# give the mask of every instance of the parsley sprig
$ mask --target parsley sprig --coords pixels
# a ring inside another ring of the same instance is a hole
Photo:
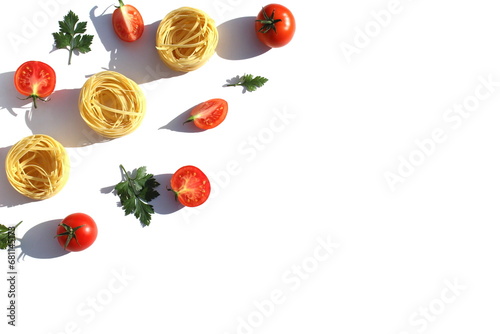
[[[144,225],[148,226],[151,220],[151,216],[154,212],[154,208],[149,202],[160,195],[154,188],[158,187],[159,184],[152,174],[148,174],[144,166],[137,169],[134,177],[126,171],[122,164],[120,167],[125,177],[124,181],[118,183],[115,187],[116,192],[120,199],[125,215],[133,214]]]
[[[76,50],[83,54],[91,51],[90,45],[92,44],[94,35],[83,34],[86,32],[87,24],[85,21],[79,22],[79,17],[71,10],[63,17],[63,21],[59,21],[59,32],[52,34],[54,38],[55,46],[58,49],[65,49],[69,50],[69,56],[68,65],[70,65],[73,52]]]
[[[11,228],[5,226],[0,224],[0,249],[5,249],[15,241],[15,229],[23,222],[19,222],[18,224]]]
[[[254,76],[250,74],[245,74],[242,76],[237,78],[238,81],[234,83],[228,84],[225,86],[241,86],[245,88],[247,90],[251,92],[255,91],[258,88],[263,86],[268,80],[267,78],[260,76]]]

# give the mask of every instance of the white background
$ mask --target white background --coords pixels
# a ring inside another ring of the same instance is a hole
[[[17,194],[0,173],[0,224],[15,225],[20,220],[17,271],[17,328],[7,325],[7,255],[4,251],[0,275],[0,332],[18,333],[498,333],[500,271],[498,270],[500,57],[498,7],[490,0],[461,1],[283,1],[295,14],[298,32],[287,47],[268,50],[259,45],[253,34],[252,19],[266,2],[236,0],[134,2],[147,24],[145,35],[137,43],[125,44],[115,37],[110,24],[111,1],[9,1],[9,7],[0,13],[2,61],[0,65],[0,156],[4,161],[8,148],[26,135],[45,133],[60,141],[72,156],[71,176],[62,193],[43,201],[31,201]],[[143,125],[129,136],[106,142],[95,136],[78,115],[77,94],[87,77],[103,69],[114,69],[139,82],[146,94],[148,107]],[[160,61],[154,48],[155,26],[169,11],[187,5],[205,10],[216,21],[222,38],[215,56],[201,69],[182,75],[168,70]],[[124,216],[111,187],[120,181],[119,163],[129,170],[145,165],[161,184],[160,197],[152,202],[157,212],[145,228],[133,216]],[[57,72],[56,90],[51,101],[32,111],[31,104],[17,99],[12,74],[24,60],[47,61]],[[213,189],[211,199],[198,209],[180,208],[165,189],[170,177],[180,167],[189,164],[198,166],[209,175]],[[63,253],[53,238],[59,220],[76,211],[91,215],[99,226],[99,236],[92,247],[80,253]],[[51,49],[58,21],[71,9],[88,22],[88,32],[95,35],[91,53],[75,56],[70,67],[67,64],[68,51]],[[180,126],[186,109],[216,96],[230,103],[228,118],[218,127],[204,132]],[[267,85],[251,93],[224,85],[229,78],[247,73],[269,77]],[[446,111],[465,102],[479,101],[466,119]],[[406,168],[406,172],[392,190],[385,176],[405,173],[401,161],[412,159],[420,165]],[[425,157],[415,142],[427,142],[439,130],[446,140],[428,145]],[[330,241],[339,246],[329,254],[319,246]],[[357,51],[348,56],[342,50],[348,44]],[[489,92],[480,79],[492,81]],[[474,95],[491,93],[480,101]]]

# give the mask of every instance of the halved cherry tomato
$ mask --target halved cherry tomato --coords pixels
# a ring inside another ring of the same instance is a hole
[[[215,98],[201,103],[194,107],[190,114],[192,115],[183,123],[185,123],[193,121],[196,126],[201,129],[211,129],[221,124],[224,120],[227,114],[228,110],[228,103],[224,100],[219,98]]]
[[[290,42],[294,35],[296,27],[295,19],[291,11],[287,8],[278,4],[270,4],[262,8],[262,9],[258,14],[255,23],[255,30],[260,41],[272,48],[282,47]]]
[[[45,63],[38,61],[27,61],[20,66],[16,71],[14,77],[14,83],[16,88],[19,93],[28,96],[26,99],[32,98],[34,107],[37,108],[36,103],[37,99],[45,101],[47,97],[53,93],[56,83],[56,74],[52,67]]]
[[[112,22],[114,30],[118,37],[122,40],[128,42],[132,42],[138,40],[142,36],[144,29],[144,22],[142,17],[140,13],[134,6],[130,5],[124,5],[123,1],[119,0],[120,6],[116,7],[113,13],[112,18]]]
[[[177,200],[182,204],[189,207],[195,207],[201,205],[208,199],[211,188],[210,183],[206,175],[198,168],[194,166],[189,165],[182,167],[175,172],[170,181],[171,189],[167,190],[173,191]]]
[[[82,213],[74,213],[64,218],[58,226],[56,236],[60,245],[66,250],[74,252],[81,251],[89,247],[93,244],[97,237],[98,230],[95,222],[89,215]]]

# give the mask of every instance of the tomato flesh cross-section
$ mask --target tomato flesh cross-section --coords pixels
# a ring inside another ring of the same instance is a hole
[[[37,108],[36,101],[39,99],[46,102],[45,98],[52,94],[55,88],[56,80],[56,74],[52,67],[45,63],[38,61],[27,61],[20,66],[16,71],[14,75],[14,83],[17,90],[20,94],[27,96],[26,99],[33,98],[34,107]]]
[[[123,1],[119,0],[120,6],[115,9],[112,16],[112,22],[114,30],[117,36],[122,40],[126,42],[132,42],[138,40],[142,35],[144,31],[144,22],[142,17],[140,13],[134,6],[130,5],[124,5]]]
[[[170,181],[171,191],[173,191],[177,200],[182,204],[189,207],[194,207],[203,204],[208,199],[211,188],[210,183],[206,175],[197,167],[188,165],[180,168],[175,172]]]
[[[205,130],[214,128],[222,123],[226,117],[228,110],[228,104],[225,100],[218,98],[214,98],[196,105],[192,110],[190,114],[191,116],[187,119],[185,123],[192,121],[198,128]]]

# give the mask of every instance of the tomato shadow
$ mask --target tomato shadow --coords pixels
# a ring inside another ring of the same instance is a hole
[[[53,220],[47,221],[34,226],[27,231],[20,240],[20,246],[21,252],[18,258],[18,262],[22,257],[23,261],[26,256],[39,259],[46,259],[59,257],[68,254],[69,251],[64,250],[54,236],[56,235],[57,226],[58,226],[62,219],[55,219]]]
[[[103,137],[91,129],[82,118],[79,111],[78,104],[80,89],[65,89],[56,91],[50,96],[50,100],[46,102],[38,102],[38,109],[32,109],[25,112],[25,120],[27,125],[33,134],[45,134],[52,137],[61,143],[64,147],[80,147],[90,145],[99,142],[109,141],[110,139]]]
[[[166,189],[170,187],[170,181],[173,175],[174,174],[169,173],[165,174],[161,174],[155,175],[155,178],[160,185],[157,189],[160,195],[149,203],[152,204],[156,213],[162,215],[171,214],[183,208],[184,206],[176,200],[173,192]]]
[[[11,207],[37,201],[33,199],[27,197],[21,194],[13,188],[8,180],[5,172],[0,173],[0,207]],[[0,148],[0,161],[5,161],[8,152],[12,146]]]
[[[12,116],[18,116],[18,113],[32,108],[32,99],[22,100],[26,97],[20,95],[15,88],[14,81],[14,77],[15,71],[0,73],[0,87],[3,87],[0,91],[0,110],[4,109],[8,111]]]
[[[257,38],[254,27],[256,17],[240,17],[224,22],[217,27],[219,34],[219,41],[215,52],[222,58],[230,60],[241,60],[256,57],[270,50],[271,48],[265,45]]]
[[[193,122],[184,123],[190,116],[192,110],[197,106],[195,105],[183,112],[173,119],[167,124],[158,129],[165,129],[178,132],[187,132],[185,133],[202,132],[206,130],[202,129],[195,126]]]
[[[146,25],[142,36],[137,41],[131,42],[125,42],[119,39],[112,28],[112,15],[108,6],[99,16],[96,13],[98,6],[94,6],[90,11],[89,15],[97,33],[97,36],[110,56],[108,67],[102,69],[116,71],[126,76],[134,81],[138,84],[143,84],[160,79],[178,76],[185,74],[185,72],[174,71],[164,64],[159,56],[155,47],[156,43],[156,33],[160,20]],[[111,11],[115,9],[111,5]]]

